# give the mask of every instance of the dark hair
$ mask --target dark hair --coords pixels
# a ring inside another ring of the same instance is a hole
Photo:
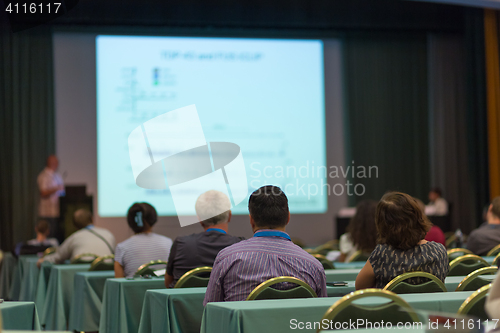
[[[440,188],[439,187],[435,187],[433,188],[432,188],[430,192],[433,192],[439,195],[440,198],[442,196],[442,192]]]
[[[377,205],[377,202],[372,200],[362,200],[356,207],[356,214],[351,219],[346,229],[349,233],[353,244],[360,250],[365,253],[371,253],[374,249],[377,243],[377,231],[375,221],[375,217]]]
[[[35,227],[36,232],[43,234],[46,234],[50,229],[50,228],[49,224],[47,220],[46,220],[43,219],[38,221]]]
[[[381,199],[377,206],[376,215],[376,225],[378,233],[378,241],[382,244],[387,244],[402,250],[406,250],[415,247],[420,241],[424,239],[427,233],[431,229],[431,224],[419,206],[415,199],[407,194],[398,192],[387,192]]]
[[[146,224],[149,226],[153,226],[157,220],[157,212],[153,206],[147,203],[143,202],[144,203],[134,203],[129,209],[127,215],[127,221],[131,229],[136,233],[142,232],[147,228]]]
[[[271,229],[284,226],[288,223],[289,214],[288,201],[286,196],[282,190],[278,187],[270,185],[266,185],[256,190],[250,195],[248,206],[250,214],[254,221],[256,226],[260,228],[264,228],[266,227]]]
[[[491,213],[495,216],[495,217],[500,218],[500,196],[494,198],[491,203],[492,207]]]
[[[75,211],[73,215],[73,223],[75,227],[79,230],[93,223],[92,214],[88,209],[83,209],[83,208]]]

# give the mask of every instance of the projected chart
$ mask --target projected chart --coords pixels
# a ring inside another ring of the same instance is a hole
[[[289,197],[291,213],[321,213],[326,211],[326,192],[321,190],[326,182],[326,176],[304,171],[325,164],[323,53],[321,40],[288,40],[152,37],[98,36],[96,40],[97,74],[98,162],[98,199],[99,215],[104,217],[123,216],[134,201],[147,201],[154,205],[161,215],[176,215],[170,190],[147,190],[136,185],[132,173],[127,146],[127,138],[133,129],[145,122],[168,111],[195,103],[206,140],[235,143],[241,148],[250,191],[266,184],[280,185]],[[247,200],[233,209],[234,214],[247,214]]]

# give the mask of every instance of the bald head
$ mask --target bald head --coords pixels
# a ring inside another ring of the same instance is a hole
[[[200,221],[206,227],[224,223],[228,222],[230,220],[231,208],[231,204],[229,199],[226,194],[219,191],[214,190],[210,190],[200,195],[197,200],[195,205],[195,209],[198,217]]]
[[[46,165],[47,167],[55,171],[59,168],[58,167],[59,162],[57,157],[55,156],[57,155],[51,155],[47,158]]]
[[[73,218],[73,222],[76,228],[79,230],[93,223],[92,213],[89,210],[85,209],[79,209],[74,213]]]

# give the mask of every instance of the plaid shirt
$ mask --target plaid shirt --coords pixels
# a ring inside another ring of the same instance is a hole
[[[253,289],[266,280],[280,276],[291,276],[301,279],[312,287],[319,297],[327,297],[326,278],[322,264],[315,258],[291,242],[288,234],[279,232],[284,236],[258,237],[261,232],[277,232],[274,230],[258,230],[253,238],[239,242],[220,251],[215,260],[204,301],[205,306],[208,302],[229,301],[238,301],[245,300]],[[284,290],[292,288],[297,285],[286,283],[273,286],[277,289]]]

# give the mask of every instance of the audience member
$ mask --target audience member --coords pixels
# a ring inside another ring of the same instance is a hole
[[[500,319],[500,281],[499,274],[497,274],[495,280],[494,280],[485,304],[485,309],[487,313],[491,319]]]
[[[420,271],[431,273],[443,281],[448,273],[448,259],[446,250],[444,246],[435,242],[427,242],[424,238],[431,226],[427,218],[422,212],[415,199],[406,194],[397,192],[389,192],[384,195],[378,204],[376,214],[376,223],[379,239],[379,243],[358,275],[356,281],[356,289],[373,288],[382,288],[395,277],[407,272]],[[421,282],[419,278],[409,279],[410,283],[417,284]]]
[[[133,230],[135,234],[126,240],[118,244],[116,248],[115,261],[115,277],[132,277],[140,266],[154,260],[158,260],[167,261],[173,241],[169,238],[152,232],[152,227],[157,221],[157,213],[154,207],[147,203],[134,203],[129,209],[127,215],[127,220],[129,227]]]
[[[481,225],[478,229],[473,230],[469,236],[467,242],[467,248],[477,255],[484,256],[494,247],[500,244],[500,197],[495,197],[489,207],[487,214],[487,221]]]
[[[99,256],[103,256],[112,254],[115,246],[115,239],[112,233],[106,229],[93,226],[92,213],[85,209],[78,209],[73,216],[73,222],[78,231],[75,232],[64,241],[54,254],[45,256],[38,261],[39,266],[44,261],[60,264],[69,259],[72,259],[81,254],[87,253],[91,253]]]
[[[243,238],[232,236],[228,234],[228,225],[231,219],[231,204],[229,198],[222,192],[211,190],[200,195],[196,202],[195,207],[196,213],[204,232],[176,238],[171,249],[165,276],[165,286],[172,288],[181,276],[190,270],[198,267],[207,266],[212,267],[215,259],[220,250],[226,247],[242,240]],[[216,213],[225,211],[219,214]]]
[[[425,240],[430,241],[428,242],[433,241],[437,243],[440,243],[446,246],[446,238],[442,230],[439,226],[435,225],[432,225],[431,229],[428,231],[425,237]],[[425,215],[425,206],[423,202],[419,199],[418,198],[414,198],[421,209],[423,214]]]
[[[291,241],[290,237],[285,231],[286,226],[289,222],[290,216],[287,197],[277,186],[263,186],[252,193],[249,199],[250,224],[254,233],[253,237],[230,246],[220,251],[215,260],[208,287],[205,295],[204,306],[209,302],[245,300],[253,289],[266,280],[280,276],[292,276],[302,280],[311,286],[320,297],[326,297],[326,277],[323,267],[320,262]],[[281,291],[292,288],[297,285],[286,283],[273,286]]]
[[[429,204],[425,208],[425,214],[431,216],[442,216],[448,214],[448,204],[446,200],[442,197],[442,193],[441,189],[436,187],[432,189],[429,193]]]
[[[351,219],[346,229],[347,232],[340,237],[339,246],[341,254],[338,261],[343,262],[355,253],[356,251],[360,250],[367,256],[373,251],[377,243],[377,235],[375,223],[375,215],[377,203],[372,200],[364,200],[359,203],[356,208],[356,214]]]
[[[33,246],[46,246],[55,247],[59,246],[59,241],[55,238],[48,238],[48,237],[50,233],[50,227],[49,223],[45,220],[44,221],[43,219],[38,221],[37,225],[35,226],[36,238],[31,240],[27,241],[27,244]]]

